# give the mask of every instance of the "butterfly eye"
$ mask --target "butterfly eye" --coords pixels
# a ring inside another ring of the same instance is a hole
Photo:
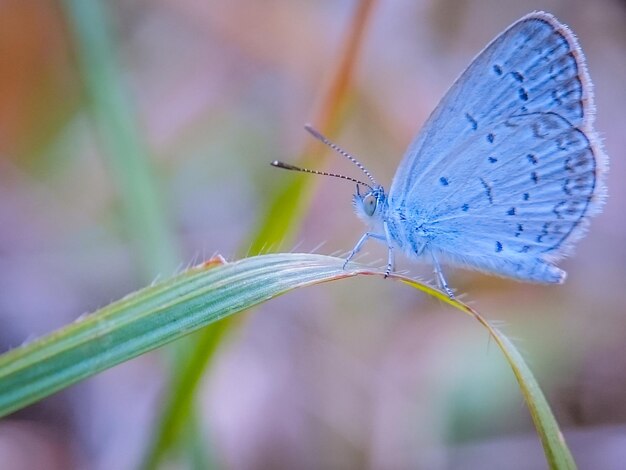
[[[377,204],[377,200],[375,196],[371,194],[368,194],[363,200],[363,205],[365,213],[369,216],[371,216],[374,214]]]

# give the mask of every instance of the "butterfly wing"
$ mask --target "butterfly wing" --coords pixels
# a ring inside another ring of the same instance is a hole
[[[549,14],[536,12],[520,19],[496,38],[479,54],[446,94],[408,150],[398,169],[389,193],[390,214],[403,222],[392,224],[395,239],[410,252],[418,233],[427,240],[427,247],[455,262],[502,275],[541,282],[561,282],[565,274],[550,263],[566,254],[573,242],[583,234],[587,219],[601,208],[605,191],[601,176],[607,162],[592,127],[593,117],[592,91],[582,52],[572,32]]]

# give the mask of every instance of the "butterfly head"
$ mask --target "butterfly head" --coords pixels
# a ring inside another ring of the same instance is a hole
[[[381,224],[384,218],[383,217],[387,202],[383,186],[377,186],[371,189],[366,193],[360,193],[360,187],[357,183],[356,188],[356,192],[353,197],[353,203],[357,216],[369,226],[373,228]]]

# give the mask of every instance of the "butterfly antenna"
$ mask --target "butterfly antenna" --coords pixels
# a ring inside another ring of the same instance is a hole
[[[355,164],[358,168],[362,170],[365,175],[370,179],[374,186],[378,186],[378,184],[373,177],[369,171],[356,159],[337,145],[332,142],[325,137],[319,132],[310,125],[306,123],[305,129],[313,136]]]
[[[315,170],[299,167],[279,161],[274,161],[270,164],[275,167],[287,170],[296,171],[313,174],[338,178],[348,180],[364,186],[368,188],[373,191],[373,187],[368,184],[354,178],[344,175],[326,172]]]

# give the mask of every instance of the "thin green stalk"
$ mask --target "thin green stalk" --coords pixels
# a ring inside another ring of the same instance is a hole
[[[541,441],[547,461],[552,469],[575,469],[576,465],[549,405],[530,369],[517,349],[507,336],[493,325],[477,311],[462,302],[450,299],[446,294],[406,277],[393,275],[400,281],[425,292],[433,296],[472,317],[485,327],[503,353],[516,378],[522,394],[527,404],[536,429]]]
[[[137,253],[137,265],[141,267],[144,280],[149,281],[160,275],[168,275],[174,271],[178,263],[177,250],[169,228],[165,209],[159,194],[150,162],[150,156],[139,130],[135,113],[123,84],[121,71],[114,50],[108,11],[110,5],[100,0],[65,0],[64,5],[75,40],[78,62],[83,80],[88,107],[103,149],[105,158],[120,193],[124,214],[124,225]]]
[[[88,111],[93,119],[104,157],[119,192],[122,210],[122,223],[128,237],[132,243],[136,264],[144,281],[148,282],[158,276],[167,276],[175,270],[180,259],[177,246],[174,242],[166,210],[159,192],[149,152],[140,130],[135,112],[123,81],[123,74],[115,54],[116,48],[109,15],[110,5],[100,0],[64,0],[64,6],[76,47],[78,63],[83,80]],[[175,355],[183,357],[189,344],[181,343],[174,350]]]

